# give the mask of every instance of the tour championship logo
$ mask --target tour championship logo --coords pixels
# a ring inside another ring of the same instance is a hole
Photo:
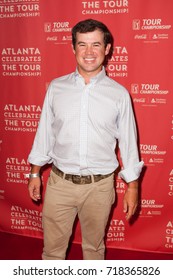
[[[33,132],[35,133],[37,129],[40,117],[41,111],[41,107],[34,104],[28,105],[5,104],[4,109],[4,130],[9,132],[25,132],[23,133]]]
[[[44,25],[44,31],[46,35],[46,41],[51,42],[55,44],[66,44],[70,43],[71,44],[72,39],[71,32],[72,28],[70,24],[70,22],[66,21],[55,21],[53,22],[46,22]]]
[[[101,15],[120,14],[124,14],[129,12],[128,7],[129,5],[128,0],[103,0],[101,1],[82,1],[81,3],[82,9],[81,13],[83,14],[81,15],[86,15],[90,16],[95,15]]]
[[[142,83],[140,84],[135,83],[131,84],[131,93],[133,98],[133,102],[141,104],[141,106],[155,107],[160,105],[164,105],[167,104],[167,95],[169,94],[169,90],[161,88],[160,84]]]
[[[134,39],[137,40],[141,40],[145,42],[146,43],[152,43],[150,42],[156,43],[160,41],[161,40],[169,39],[169,32],[172,27],[171,24],[168,24],[162,21],[164,20],[160,18],[147,18],[145,19],[133,19],[132,24],[132,28],[134,32]]]
[[[114,51],[114,52],[111,58],[108,62],[107,68],[108,74],[109,77],[114,78],[115,76],[115,78],[119,77],[124,78],[128,76],[128,51],[126,46],[115,46]]]
[[[41,52],[39,48],[37,47],[27,47],[19,48],[10,47],[6,48],[3,48],[1,51],[2,74],[2,76],[7,77],[15,77],[19,76],[24,77],[37,77],[41,76]]]
[[[27,0],[14,0],[16,1],[11,0],[7,1],[8,0],[1,0],[0,3],[0,18],[3,19],[20,18],[27,17],[25,18],[32,17],[39,17],[40,15],[40,7],[39,0],[25,1]]]

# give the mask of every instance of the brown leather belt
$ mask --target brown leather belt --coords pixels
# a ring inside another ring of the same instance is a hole
[[[56,175],[60,176],[60,177],[72,182],[75,184],[89,184],[93,182],[97,182],[112,175],[113,173],[108,174],[104,175],[98,174],[99,175],[94,175],[90,176],[92,175],[82,176],[78,175],[66,174],[60,170],[53,164],[52,166],[52,170]]]

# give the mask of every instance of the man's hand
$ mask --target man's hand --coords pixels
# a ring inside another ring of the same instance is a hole
[[[41,185],[41,178],[39,177],[35,177],[37,178],[30,178],[29,181],[28,186],[29,194],[32,200],[33,199],[35,201],[37,201],[41,199],[40,189]]]
[[[39,177],[33,177],[31,178],[30,178],[28,182],[28,186],[29,194],[32,200],[37,201],[41,199],[41,194],[40,190],[41,184],[41,178]],[[41,166],[33,165],[31,167],[31,174],[39,174],[40,172]]]
[[[138,183],[137,181],[133,181],[128,184],[128,187],[125,193],[123,201],[123,210],[125,214],[126,212],[126,220],[130,220],[133,214],[134,215],[138,205]]]

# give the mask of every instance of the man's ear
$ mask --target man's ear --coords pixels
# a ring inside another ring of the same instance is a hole
[[[75,50],[73,44],[71,45],[73,53],[75,54]]]
[[[107,44],[105,51],[105,55],[108,55],[111,47],[111,44]]]

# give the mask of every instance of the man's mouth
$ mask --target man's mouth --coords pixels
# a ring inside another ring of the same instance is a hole
[[[85,58],[83,59],[87,62],[92,62],[96,59],[94,58]]]

